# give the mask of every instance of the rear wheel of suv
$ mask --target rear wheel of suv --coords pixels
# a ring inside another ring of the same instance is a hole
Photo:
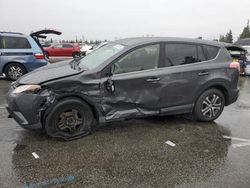
[[[7,79],[14,81],[16,80],[25,74],[26,74],[27,71],[26,70],[21,64],[17,63],[13,63],[9,64],[5,67],[4,72],[5,74]]]
[[[193,112],[193,115],[196,120],[201,121],[206,121],[204,122],[212,121],[218,118],[221,114],[224,108],[225,104],[225,99],[224,95],[220,90],[216,89],[209,89],[202,93],[196,102],[195,105]]]
[[[93,125],[94,119],[92,111],[88,104],[76,98],[68,98],[61,101],[53,107],[53,109],[49,112],[47,116],[45,114],[44,119],[45,117],[44,124],[44,128],[46,132],[49,136],[57,138],[61,138],[65,140],[70,140],[79,138],[87,135],[91,133]]]

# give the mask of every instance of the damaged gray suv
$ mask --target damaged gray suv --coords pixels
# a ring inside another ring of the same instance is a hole
[[[239,63],[233,62],[224,44],[216,42],[194,39],[168,38],[157,38],[134,38],[124,39],[109,43],[81,59],[49,65],[36,70],[22,77],[11,85],[7,98],[7,110],[14,119],[25,129],[33,129],[41,126],[49,136],[69,140],[81,137],[90,134],[98,125],[108,122],[148,116],[178,114],[192,114],[195,120],[202,121],[212,121],[219,117],[225,106],[229,105],[237,100],[238,94]]]

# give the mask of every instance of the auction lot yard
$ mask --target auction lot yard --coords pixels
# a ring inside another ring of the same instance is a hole
[[[250,187],[250,86],[250,78],[242,77],[239,82],[240,96],[236,103],[226,108],[220,118],[211,123],[194,122],[181,116],[159,117],[132,120],[107,124],[92,135],[78,140],[67,142],[59,141],[49,138],[40,131],[32,132],[21,129],[13,119],[8,119],[6,111],[3,107],[5,103],[5,97],[10,81],[0,80],[0,187],[86,187],[213,187]],[[165,143],[168,139],[177,145],[173,147]],[[35,159],[33,152],[40,157]]]

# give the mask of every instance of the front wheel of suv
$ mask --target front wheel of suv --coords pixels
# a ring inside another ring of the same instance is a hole
[[[201,121],[207,122],[212,121],[218,118],[221,114],[224,108],[225,104],[225,99],[224,95],[220,90],[216,89],[209,89],[207,90],[201,94],[197,101],[196,101],[193,112],[193,115],[196,120]]]
[[[47,134],[52,137],[56,138],[60,138],[66,140],[71,140],[79,138],[87,135],[91,133],[93,128],[94,118],[92,111],[88,104],[87,104],[79,99],[75,98],[67,98],[57,103],[53,108],[48,114],[44,116],[44,128]]]

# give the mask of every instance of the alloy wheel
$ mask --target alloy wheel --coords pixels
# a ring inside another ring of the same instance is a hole
[[[15,80],[22,76],[23,74],[23,69],[22,71],[21,67],[17,66],[11,66],[8,71],[8,74],[11,79]]]
[[[203,99],[201,111],[202,115],[207,117],[210,118],[217,116],[217,114],[221,112],[222,108],[222,100],[220,96],[216,94],[214,94],[207,96],[205,99],[204,101]]]

